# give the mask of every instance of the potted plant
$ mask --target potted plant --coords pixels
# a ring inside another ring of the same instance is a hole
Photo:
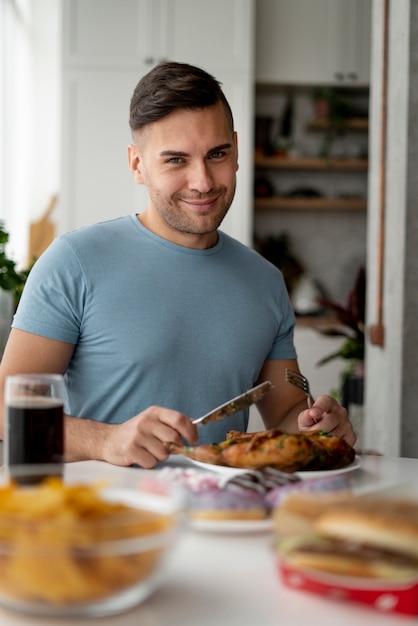
[[[4,223],[0,221],[0,321],[0,358],[3,351],[9,335],[12,317],[18,305],[26,281],[32,266],[35,259],[27,269],[19,271],[16,267],[15,261],[7,256],[6,247],[9,240],[9,235],[4,226]]]
[[[21,271],[17,270],[15,261],[8,257],[6,251],[6,247],[9,240],[9,235],[4,227],[4,223],[0,221],[0,289],[11,294],[13,301],[14,310],[16,309],[20,299],[23,289],[25,283],[33,263],[32,263],[30,267]]]
[[[330,116],[331,106],[331,102],[333,98],[334,93],[334,89],[331,87],[315,87],[312,92],[312,97],[314,104],[314,111],[315,119],[324,119],[328,120]]]
[[[318,329],[323,335],[345,337],[345,341],[338,350],[324,357],[318,361],[317,365],[321,366],[337,358],[343,359],[347,364],[342,373],[341,388],[341,402],[347,409],[350,404],[363,404],[364,376],[365,338],[365,314],[366,280],[365,271],[362,266],[358,271],[353,289],[348,292],[347,301],[345,306],[331,300],[323,298],[319,299],[320,304],[334,313],[337,323],[327,327]]]
[[[353,116],[355,112],[355,108],[350,100],[340,91],[332,87],[318,87],[312,90],[312,99],[314,103],[314,113],[317,119],[325,120],[327,123],[324,140],[320,149],[320,156],[323,158],[328,158],[332,144],[337,137],[344,135],[347,125],[347,120]]]

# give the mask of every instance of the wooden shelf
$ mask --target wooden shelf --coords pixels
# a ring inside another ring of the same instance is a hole
[[[368,131],[369,126],[369,122],[368,118],[352,118],[346,120],[344,124],[345,129],[352,131]],[[333,124],[327,119],[318,118],[310,121],[308,125],[308,130],[326,130],[332,128]]]
[[[309,158],[292,158],[255,155],[255,168],[268,169],[315,170],[330,171],[334,170],[339,171],[347,171],[351,170],[358,171],[366,171],[368,167],[368,159],[343,158],[333,159]]]
[[[296,316],[296,325],[300,327],[310,327],[314,328],[329,327],[337,327],[341,325],[337,318],[329,315],[325,315],[314,316],[316,315],[308,316]]]
[[[257,211],[270,211],[274,210],[291,211],[355,211],[363,212],[367,210],[367,200],[362,198],[299,198],[270,197],[266,198],[256,198],[254,201],[254,206]]]

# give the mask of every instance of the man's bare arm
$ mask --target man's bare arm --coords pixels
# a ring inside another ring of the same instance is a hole
[[[72,344],[61,342],[16,329],[12,329],[0,365],[0,438],[4,438],[4,394],[5,380],[7,376],[20,373],[51,373],[64,374],[70,361],[74,348]]]
[[[147,468],[152,467],[159,461],[165,460],[168,456],[166,444],[172,442],[181,445],[183,438],[192,444],[196,443],[198,439],[197,429],[188,417],[176,411],[160,407],[154,406],[131,418],[122,424],[106,424],[94,420],[81,418],[77,416],[65,416],[65,461],[74,461],[91,459],[104,460],[117,465],[129,465],[135,463]],[[16,329],[12,329],[0,366],[0,438],[4,439],[4,385],[6,376],[18,373],[53,373],[64,374],[70,362],[74,349],[72,344],[50,339]]]

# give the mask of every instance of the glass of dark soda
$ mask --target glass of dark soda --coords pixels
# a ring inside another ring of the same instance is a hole
[[[63,376],[56,374],[20,374],[7,377],[5,393],[6,422],[5,443],[5,458],[6,466],[10,478],[21,484],[27,484],[39,482],[47,476],[62,476],[64,456],[64,432],[63,417],[66,391]]]

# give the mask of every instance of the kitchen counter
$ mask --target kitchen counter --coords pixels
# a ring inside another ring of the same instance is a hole
[[[279,623],[288,626],[333,626],[337,623],[343,626],[356,623],[371,626],[398,626],[406,619],[395,615],[383,615],[379,611],[286,588],[282,585],[276,570],[272,547],[273,535],[268,532],[227,533],[200,531],[189,529],[185,533],[171,560],[168,579],[164,585],[140,606],[124,614],[107,618],[85,619],[54,619],[54,626],[114,626],[169,626],[275,626]],[[350,474],[357,489],[361,490],[398,483],[418,497],[415,485],[418,472],[418,459],[392,458],[369,456],[363,457],[361,467]],[[109,476],[125,469],[93,461],[67,464],[65,471],[71,476],[78,476],[93,470]],[[0,608],[0,625],[5,626],[45,625],[46,619],[17,614]]]

